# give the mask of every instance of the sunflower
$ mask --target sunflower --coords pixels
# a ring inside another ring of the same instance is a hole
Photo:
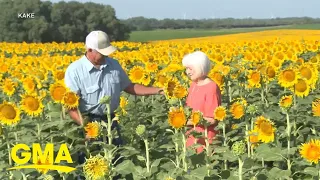
[[[265,71],[267,79],[268,83],[269,82],[273,80],[274,80],[275,76],[276,76],[276,72],[274,68],[272,66],[268,66],[266,69],[266,73]]]
[[[320,98],[316,99],[312,102],[312,110],[313,116],[320,117]]]
[[[2,83],[2,89],[5,94],[10,97],[14,94],[15,91],[18,84],[11,79],[10,78],[6,78]]]
[[[132,83],[138,83],[142,82],[143,78],[144,80],[145,74],[147,72],[145,72],[143,67],[139,66],[134,66],[129,72],[129,76],[132,81],[134,82]]]
[[[196,125],[201,121],[202,117],[202,113],[199,111],[193,111],[191,115],[191,121],[194,126]]]
[[[99,154],[98,155],[91,157],[88,159],[86,161],[83,166],[83,171],[85,175],[86,179],[102,180],[108,178],[106,177],[109,173],[110,169],[109,165],[109,161],[104,157]]]
[[[299,71],[300,74],[312,88],[312,89],[316,89],[315,88],[316,83],[318,79],[317,73],[318,75],[318,70],[310,63],[306,64],[304,64],[300,66]]]
[[[185,114],[183,110],[183,108],[171,107],[168,115],[168,122],[170,125],[171,126],[176,129],[180,129],[181,128],[185,125],[187,120],[186,119]]]
[[[307,82],[303,79],[298,79],[297,83],[295,83],[294,88],[295,89],[291,88],[290,89],[299,97],[301,97],[308,96],[310,91],[310,87]]]
[[[6,125],[15,125],[19,123],[21,119],[20,118],[20,111],[15,104],[8,102],[4,101],[1,105],[0,103],[0,123]]]
[[[176,99],[181,99],[187,96],[188,93],[186,88],[181,85],[178,85],[174,88],[173,93],[173,97],[178,98]]]
[[[293,100],[293,96],[291,95],[287,96],[282,96],[279,102],[280,107],[284,108],[288,108],[292,106]]]
[[[65,72],[64,70],[54,70],[53,72],[53,76],[55,80],[56,81],[60,81],[64,80]]]
[[[75,93],[71,91],[69,91],[64,94],[62,99],[61,102],[67,109],[70,109],[77,108],[79,104],[79,96]]]
[[[250,70],[249,69],[249,73],[247,77],[248,78],[249,88],[260,88],[261,86],[260,82],[261,80],[261,76],[259,71],[255,70],[256,71]]]
[[[151,80],[150,74],[146,74],[142,81],[141,82],[143,85],[148,86],[150,84]]]
[[[158,64],[156,63],[152,63],[148,62],[146,65],[146,71],[150,73],[151,72],[156,72],[158,69]]]
[[[296,83],[298,82],[298,74],[296,70],[292,68],[287,68],[289,69],[282,70],[279,75],[278,80],[280,86],[287,88],[291,87]]]
[[[128,101],[125,97],[121,96],[120,99],[120,105],[119,105],[121,109],[123,114],[126,114],[127,113],[125,109],[126,105],[127,107]]]
[[[158,73],[156,76],[154,84],[154,86],[160,87],[164,87],[167,82],[169,78],[165,75]]]
[[[244,116],[245,111],[245,107],[244,106],[241,102],[237,101],[235,102],[231,105],[230,110],[231,113],[234,118],[235,119],[239,119]]]
[[[266,143],[273,142],[274,140],[274,134],[275,130],[273,122],[266,118],[262,116],[258,116],[256,120],[255,127],[257,129],[258,135],[258,139],[263,142]]]
[[[63,99],[64,95],[67,91],[67,89],[64,84],[57,82],[55,83],[50,85],[50,94],[52,98],[55,103],[61,103],[62,99]]]
[[[210,78],[211,79],[215,82],[216,82],[219,87],[223,85],[224,81],[224,77],[223,77],[222,73],[221,73],[217,71],[210,71],[209,75],[208,75]]]
[[[259,142],[258,130],[256,129],[252,129],[254,130],[248,131],[249,139],[249,141],[251,145],[252,148],[253,146],[253,148],[257,146]]]
[[[85,132],[86,132],[86,136],[88,136],[90,138],[95,139],[99,137],[101,132],[101,127],[100,123],[95,121],[96,122],[90,122],[87,124],[86,125],[84,128]]]
[[[318,164],[320,157],[320,140],[311,139],[308,143],[303,143],[301,147],[300,148],[300,153],[301,157],[305,158],[307,161],[313,163]]]
[[[33,78],[29,77],[27,77],[23,79],[22,82],[23,87],[26,92],[27,93],[29,94],[35,91],[36,85],[35,80],[34,82]]]
[[[219,121],[223,121],[225,119],[226,115],[226,108],[222,106],[217,107],[214,111],[214,119],[218,120]]]
[[[172,99],[174,95],[174,91],[179,84],[178,80],[176,78],[172,78],[168,80],[165,85],[164,91],[167,96],[170,100],[171,97]]]
[[[41,101],[41,99],[34,95],[28,94],[26,94],[21,96],[21,109],[28,115],[32,117],[35,117],[40,115],[43,111],[44,106],[43,105]]]

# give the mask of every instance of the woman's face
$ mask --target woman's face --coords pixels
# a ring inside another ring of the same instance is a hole
[[[193,81],[195,81],[199,78],[197,73],[194,67],[192,66],[187,66],[186,69],[186,73],[189,78]]]

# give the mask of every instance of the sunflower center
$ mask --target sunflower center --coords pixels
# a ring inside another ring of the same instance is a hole
[[[260,129],[263,133],[267,135],[271,135],[272,133],[272,125],[270,123],[266,122],[262,122],[260,125]]]
[[[267,74],[269,78],[271,78],[275,77],[275,70],[273,68],[269,67],[267,69]]]
[[[216,118],[221,119],[225,116],[225,111],[223,110],[218,110],[216,113]]]
[[[40,105],[39,106],[39,101],[33,97],[27,97],[25,100],[25,104],[28,108],[29,110],[34,111],[38,109]]]
[[[65,100],[66,104],[72,104],[76,102],[76,98],[77,99],[75,94],[71,94],[69,93],[65,96]]]
[[[299,80],[297,84],[295,86],[296,91],[301,92],[302,92],[306,91],[307,87],[307,85],[305,81],[301,80]]]
[[[64,77],[65,73],[63,72],[58,72],[57,75],[57,80],[61,80],[65,78]]]
[[[287,70],[283,72],[285,73],[283,74],[286,80],[290,82],[294,81],[295,77],[295,73],[291,70]]]
[[[10,105],[2,105],[1,109],[0,110],[1,114],[7,119],[14,119],[16,116],[16,112],[14,108]]]
[[[301,68],[300,72],[302,76],[309,80],[309,78],[310,80],[312,76],[312,72],[309,68],[305,67],[302,67],[304,68]]]
[[[258,73],[253,73],[251,77],[251,78],[254,82],[258,82],[260,79],[260,74]]]
[[[320,152],[320,148],[317,147],[312,145],[308,150],[307,152],[307,156],[311,158],[312,159],[317,159],[318,158],[320,153],[318,152]]]
[[[62,99],[64,94],[66,90],[64,87],[60,86],[59,86],[57,87],[56,87],[53,91],[52,95],[55,100],[61,100]]]
[[[144,76],[143,75],[142,71],[138,70],[136,71],[134,71],[133,75],[135,78],[136,79],[140,79]]]
[[[6,83],[5,88],[7,91],[12,91],[14,89],[12,84],[7,84]]]

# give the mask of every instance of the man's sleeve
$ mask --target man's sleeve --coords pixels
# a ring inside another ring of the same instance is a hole
[[[75,71],[70,69],[71,68],[67,68],[65,74],[64,80],[66,87],[70,89],[70,91],[74,92],[79,95],[80,95],[80,89],[78,83],[77,77]]]
[[[121,66],[119,63],[120,78],[120,82],[121,90],[122,91],[125,89],[132,83],[127,74]]]

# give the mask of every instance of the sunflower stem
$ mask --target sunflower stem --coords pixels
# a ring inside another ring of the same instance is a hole
[[[147,172],[150,173],[150,162],[149,151],[149,147],[148,140],[146,139],[144,139],[145,148],[146,154],[146,164]]]
[[[210,149],[209,143],[208,132],[208,125],[206,124],[204,125],[205,129],[204,131],[205,133],[205,137],[206,149],[207,159],[206,157],[207,161],[206,159],[207,163],[206,161],[207,171],[207,175],[210,176],[210,171],[209,167],[210,167],[209,163]]]
[[[182,158],[184,170],[186,173],[188,169],[186,161],[186,138],[184,133],[182,131],[181,133],[183,141],[183,156]]]
[[[231,103],[232,99],[231,87],[231,83],[228,79],[227,83],[228,89],[229,103]]]
[[[262,168],[264,168],[265,167],[264,158],[262,158]]]
[[[180,166],[180,162],[178,154],[179,152],[179,146],[177,141],[175,140],[174,144],[175,143],[176,157],[176,167],[179,168]],[[176,129],[175,130],[175,135],[177,135],[177,133],[178,133]]]
[[[293,146],[297,145],[296,144],[296,141],[297,137],[296,139],[297,134],[296,121],[297,115],[296,117],[297,111],[297,101],[296,103],[297,99],[295,92],[293,96],[294,100],[294,114],[295,116],[293,120],[293,136],[294,134],[293,142]]]
[[[239,180],[242,180],[242,168],[244,163],[243,162],[239,156],[238,159],[239,167],[238,172]]]
[[[12,166],[11,151],[9,137],[9,132],[7,128],[6,127],[5,134],[6,141],[8,153],[9,165]]]
[[[287,140],[287,152],[288,150],[287,154],[288,152],[287,162],[288,170],[291,170],[290,154],[290,141],[291,131],[290,120],[288,112],[286,112],[287,128],[287,137],[288,135]]]
[[[210,149],[209,145],[208,132],[207,133],[208,129],[207,125],[205,125],[205,141],[206,145],[207,157],[211,156],[210,155],[210,154],[209,147]]]
[[[224,126],[226,126],[224,122],[222,122],[223,134],[224,140],[223,145],[224,143],[224,147],[227,147],[227,142],[226,131],[226,127]],[[224,160],[224,169],[227,170],[228,168],[228,164],[227,160]]]
[[[62,104],[61,106],[62,111],[61,114],[62,112],[61,117],[62,119],[60,120],[65,120],[66,119],[65,114],[65,108]]]
[[[107,111],[108,125],[108,144],[111,145],[112,145],[112,130],[111,126],[112,127],[111,112],[110,104],[109,103],[105,106],[107,107]]]
[[[246,122],[246,134],[245,132],[246,136],[247,144],[247,149],[248,157],[250,158],[251,157],[250,148],[250,141],[248,132],[249,130],[248,124]]]

